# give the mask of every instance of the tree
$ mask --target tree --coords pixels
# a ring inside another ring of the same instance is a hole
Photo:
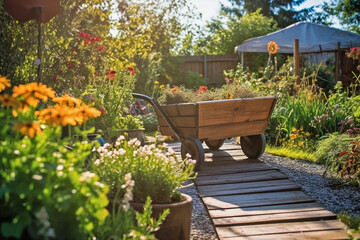
[[[309,10],[303,10],[297,11],[293,8],[302,4],[306,0],[228,0],[231,6],[227,6],[221,3],[221,9],[227,13],[238,16],[242,16],[247,13],[251,13],[256,11],[257,9],[261,8],[261,13],[265,16],[274,18],[280,27],[285,27],[291,24],[304,19],[303,12]]]
[[[356,0],[334,0],[329,3],[324,3],[323,8],[324,12],[332,16],[335,16],[339,18],[341,24],[345,26],[347,30],[360,34],[360,1]]]

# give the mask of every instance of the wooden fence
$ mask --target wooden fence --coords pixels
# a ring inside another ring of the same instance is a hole
[[[181,56],[176,58],[180,60],[183,64],[182,68],[184,72],[188,71],[192,71],[201,74],[204,78],[208,79],[210,85],[214,85],[223,84],[224,78],[223,71],[235,68],[238,63],[240,59],[239,59],[238,55],[234,54],[220,55],[207,55],[205,54],[201,56]]]

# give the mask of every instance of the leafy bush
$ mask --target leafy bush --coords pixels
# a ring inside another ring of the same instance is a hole
[[[185,75],[183,82],[178,83],[181,85],[183,84],[186,88],[191,89],[196,89],[200,87],[201,86],[205,86],[208,82],[202,75],[192,71],[187,71]]]
[[[76,125],[81,124],[91,117],[95,117],[100,115],[99,111],[83,104],[80,99],[76,99],[68,96],[55,97],[55,91],[40,83],[30,83],[25,85],[20,85],[13,88],[13,92],[11,96],[5,93],[0,95],[0,169],[0,202],[1,236],[5,238],[40,239],[56,238],[63,239],[86,239],[94,235],[94,229],[101,226],[108,213],[106,209],[108,202],[106,195],[108,191],[108,187],[100,182],[97,175],[88,171],[84,167],[84,163],[90,154],[93,146],[85,142],[73,142],[71,138],[62,138],[62,126]],[[11,85],[10,81],[0,76],[0,92]],[[52,104],[57,103],[52,107],[38,109],[38,105]],[[82,136],[86,136],[87,132],[82,132],[75,126],[75,131]],[[73,150],[69,151],[65,146],[72,146]]]
[[[137,117],[135,117],[131,115],[128,115],[124,117],[119,117],[118,122],[118,126],[120,130],[140,129],[144,129],[143,122]]]
[[[146,132],[152,132],[157,131],[159,126],[158,123],[157,118],[155,114],[156,113],[148,113],[150,114],[142,115],[137,115],[137,119],[138,118],[142,121]]]

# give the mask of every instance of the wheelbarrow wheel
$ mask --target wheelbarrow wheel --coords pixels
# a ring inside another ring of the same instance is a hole
[[[217,150],[223,145],[224,141],[224,139],[220,139],[216,140],[206,140],[205,143],[209,148],[209,149],[213,150]]]
[[[256,159],[260,157],[264,153],[266,141],[265,136],[264,134],[258,134],[260,135],[242,136],[240,138],[240,142],[241,148],[244,153],[248,158],[252,159]]]
[[[197,139],[192,137],[187,137],[182,141],[181,148],[181,155],[182,159],[185,159],[188,152],[191,156],[191,159],[196,160],[194,171],[199,171],[204,163],[204,150],[200,141],[200,140]]]

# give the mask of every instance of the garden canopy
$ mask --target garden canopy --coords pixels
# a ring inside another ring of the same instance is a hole
[[[245,52],[267,52],[267,44],[271,41],[275,41],[279,47],[278,53],[287,53],[292,54],[294,51],[294,39],[299,39],[299,53],[311,53],[327,51],[334,51],[338,50],[338,43],[340,43],[340,48],[342,49],[360,46],[360,35],[346,31],[310,22],[298,22],[283,29],[266,35],[246,40],[246,41],[234,48],[236,53]]]

